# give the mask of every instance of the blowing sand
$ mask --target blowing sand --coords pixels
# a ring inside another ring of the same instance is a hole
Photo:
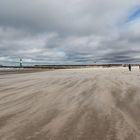
[[[104,69],[100,68],[94,69],[61,70],[33,73],[0,75],[0,140],[140,140],[140,71],[136,67],[131,73],[125,68],[106,68]]]

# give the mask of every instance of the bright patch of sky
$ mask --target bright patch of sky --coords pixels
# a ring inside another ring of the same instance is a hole
[[[137,8],[131,12],[131,13],[128,17],[127,22],[130,22],[138,18],[140,18],[140,7],[138,8]]]

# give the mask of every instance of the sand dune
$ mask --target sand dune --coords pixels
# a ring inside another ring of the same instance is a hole
[[[140,72],[137,68],[130,72],[125,68],[106,68],[104,69],[100,68],[94,69],[61,70],[33,73],[4,75],[0,75],[0,140],[140,140]]]

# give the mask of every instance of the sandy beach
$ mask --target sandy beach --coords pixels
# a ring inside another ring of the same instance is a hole
[[[0,140],[140,140],[140,70],[137,68],[132,69],[130,73],[127,68],[87,68],[81,69],[61,70],[31,73],[0,75]]]

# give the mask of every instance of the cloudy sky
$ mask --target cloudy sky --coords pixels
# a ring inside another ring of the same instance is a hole
[[[20,58],[22,57],[24,64],[34,65],[32,64],[91,64],[95,62],[100,63],[140,63],[140,0],[0,0],[0,64],[5,65],[16,65]]]

